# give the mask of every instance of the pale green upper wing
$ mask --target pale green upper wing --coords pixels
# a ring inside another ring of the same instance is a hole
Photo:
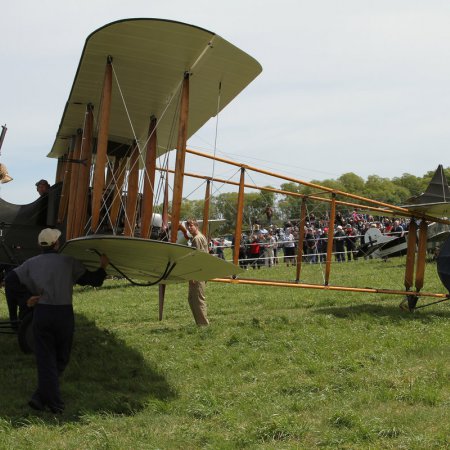
[[[178,91],[185,72],[191,72],[190,82],[188,138],[218,112],[218,99],[220,94],[220,110],[242,91],[262,70],[260,64],[252,57],[214,33],[185,23],[155,19],[128,19],[109,24],[95,31],[87,38],[73,84],[51,152],[48,156],[59,157],[68,152],[71,137],[82,127],[87,103],[94,104],[94,112],[99,109],[106,62],[109,55],[113,58],[114,75],[109,132],[108,152],[120,152],[121,147],[130,145],[135,138],[145,141],[147,137],[150,117],[155,116],[158,121],[158,140],[161,152],[175,148],[177,134],[173,132],[173,119],[178,107]]]

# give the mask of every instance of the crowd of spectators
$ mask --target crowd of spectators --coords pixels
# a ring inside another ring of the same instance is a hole
[[[250,231],[242,234],[239,246],[239,262],[242,268],[260,269],[263,265],[270,267],[283,261],[287,266],[296,265],[298,255],[299,227],[299,221],[292,220],[285,222],[283,226],[277,226],[270,220],[263,224],[255,220]],[[382,234],[393,236],[403,236],[408,227],[409,223],[403,219],[394,219],[363,214],[355,210],[346,214],[337,211],[332,232],[333,240],[333,257],[336,262],[352,261],[358,258],[358,249],[364,242],[364,235],[371,228],[378,228]],[[326,261],[328,241],[330,234],[330,218],[326,215],[318,217],[311,213],[307,218],[303,243],[303,261],[313,264]],[[224,258],[223,247],[220,241],[211,247],[211,252],[215,252],[219,257]]]

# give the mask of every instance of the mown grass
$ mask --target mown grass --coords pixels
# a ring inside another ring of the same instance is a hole
[[[398,306],[401,298],[394,296],[231,285],[208,283],[207,292],[211,327],[196,328],[187,305],[187,286],[177,285],[167,287],[164,320],[157,322],[157,289],[126,286],[121,280],[109,280],[103,289],[76,288],[75,301],[77,328],[72,359],[62,381],[62,392],[68,408],[62,417],[30,411],[26,403],[35,386],[34,358],[20,353],[15,337],[0,335],[1,380],[0,425],[0,449],[135,449],[344,448],[450,448],[450,350],[449,305],[445,303],[420,310],[413,314],[401,312]],[[389,261],[363,261],[333,265],[331,283],[402,289],[404,260],[396,259]],[[242,276],[278,279],[295,279],[295,269],[281,266],[273,269],[250,270]],[[445,292],[435,275],[436,266],[429,264],[425,291]],[[319,266],[304,265],[302,282],[320,282],[322,276]],[[0,317],[6,317],[5,302],[1,302]]]

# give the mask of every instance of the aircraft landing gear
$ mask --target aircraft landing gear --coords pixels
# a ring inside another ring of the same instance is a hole
[[[405,299],[401,302],[399,306],[401,310],[405,311],[414,312],[416,308],[417,302],[419,297],[417,295],[411,294],[412,295],[407,295]]]

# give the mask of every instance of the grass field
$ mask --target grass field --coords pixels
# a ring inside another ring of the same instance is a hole
[[[21,354],[14,336],[0,335],[0,449],[272,449],[349,448],[435,449],[450,448],[450,304],[444,303],[410,313],[400,312],[398,296],[327,292],[297,289],[239,286],[208,282],[207,297],[211,327],[196,328],[187,304],[187,285],[176,285],[167,287],[164,321],[158,322],[157,289],[127,286],[122,280],[108,280],[103,289],[77,288],[74,299],[77,325],[72,359],[62,380],[62,393],[67,406],[64,415],[55,417],[49,413],[35,413],[28,408],[27,401],[35,386],[36,378],[33,356]],[[394,259],[389,261],[361,261],[333,265],[331,284],[341,284],[402,289],[404,259]],[[272,269],[251,270],[243,276],[294,280],[294,268],[279,267]],[[445,292],[437,279],[435,265],[429,263],[424,291]],[[306,265],[301,281],[320,283],[323,277],[319,267]],[[6,318],[6,308],[3,300],[0,306],[0,317]]]

